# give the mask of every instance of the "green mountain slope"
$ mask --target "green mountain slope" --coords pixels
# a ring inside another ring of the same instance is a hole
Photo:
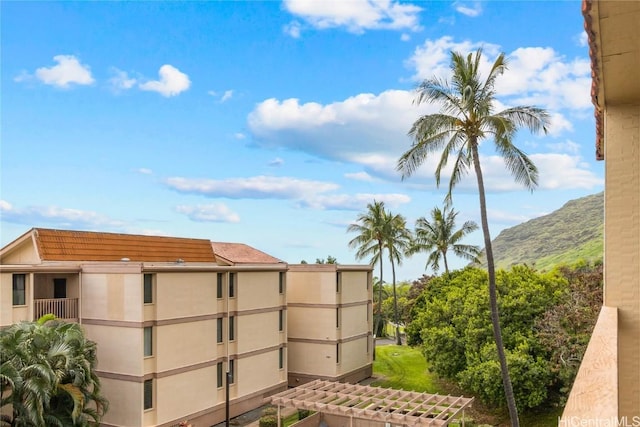
[[[494,256],[497,268],[508,268],[515,264],[527,264],[535,267],[540,270],[547,270],[558,264],[572,264],[580,260],[594,261],[603,259],[603,223],[604,219],[603,200],[603,192],[569,201],[561,208],[548,215],[533,219],[524,223],[502,231],[493,241]]]

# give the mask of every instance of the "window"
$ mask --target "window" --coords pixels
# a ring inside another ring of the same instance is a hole
[[[234,298],[235,296],[235,283],[236,273],[229,273],[229,298]]]
[[[336,275],[336,293],[340,293],[341,281],[341,272],[337,272]]]
[[[340,326],[340,308],[336,308],[336,327],[339,328]]]
[[[235,318],[234,316],[230,316],[229,319],[229,341],[234,341],[235,339]]]
[[[284,272],[280,272],[279,275],[279,294],[284,294],[285,288],[285,274]]]
[[[223,364],[222,362],[218,362],[217,365],[217,387],[219,388],[223,387],[224,383],[223,381],[224,375],[223,368]]]
[[[153,303],[153,274],[144,274],[144,304],[149,304]]]
[[[229,384],[234,384],[235,380],[235,360],[231,359],[233,360],[229,360]]]
[[[223,341],[223,319],[221,318],[217,318],[217,343],[222,343]]]
[[[340,363],[340,345],[338,342],[336,345],[336,363]]]
[[[26,274],[13,274],[13,283],[12,287],[13,295],[13,306],[23,305],[27,304],[26,303]]]
[[[224,277],[224,273],[217,273],[217,298],[219,299],[223,298],[223,287]]]
[[[281,310],[279,312],[279,331],[283,331],[284,329],[284,312],[285,311]]]
[[[154,380],[150,379],[144,381],[144,397],[143,399],[144,403],[144,410],[145,410],[153,408],[153,381]]]
[[[281,347],[279,349],[279,369],[283,369],[284,367],[284,349],[285,348]]]
[[[145,327],[144,330],[144,357],[148,357],[153,355],[153,339],[152,341],[153,328],[151,327]]]

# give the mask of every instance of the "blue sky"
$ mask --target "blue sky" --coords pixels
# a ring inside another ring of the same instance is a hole
[[[292,0],[285,1],[137,2],[1,2],[1,135],[0,238],[3,246],[33,227],[167,235],[246,243],[290,263],[334,256],[341,263],[357,263],[345,228],[374,200],[382,200],[392,212],[404,215],[410,225],[442,203],[446,187],[436,188],[433,176],[434,162],[428,160],[415,175],[403,181],[394,168],[399,155],[411,146],[406,133],[418,115],[437,111],[437,106],[412,104],[419,80],[433,76],[447,77],[450,50],[468,52],[482,47],[487,64],[503,51],[510,60],[509,69],[497,83],[499,107],[527,104],[546,108],[553,117],[549,134],[538,136],[521,131],[515,141],[540,168],[540,187],[531,193],[515,184],[487,142],[481,146],[492,237],[503,229],[554,211],[569,200],[602,191],[604,164],[595,161],[593,108],[590,102],[590,68],[579,1],[410,2],[358,0],[334,1]],[[459,221],[479,220],[478,199],[473,175],[459,183],[453,198]],[[398,268],[398,279],[415,279],[424,272],[425,255],[415,255]],[[467,243],[482,244],[480,232],[471,235]],[[455,268],[466,262],[453,259]]]

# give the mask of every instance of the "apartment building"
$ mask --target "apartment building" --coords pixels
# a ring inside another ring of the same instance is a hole
[[[187,419],[194,427],[208,426],[224,421],[226,408],[226,373],[230,373],[229,389],[230,415],[235,416],[262,405],[267,397],[288,387],[290,360],[306,360],[317,355],[294,340],[289,344],[288,324],[301,336],[317,336],[317,325],[299,311],[307,303],[314,311],[325,304],[324,288],[310,290],[324,281],[307,275],[304,279],[313,284],[305,289],[312,295],[296,307],[302,325],[289,321],[287,302],[290,279],[286,263],[247,245],[196,239],[58,230],[34,228],[0,250],[0,327],[24,320],[32,321],[47,313],[82,324],[89,338],[98,344],[98,371],[110,408],[103,420],[103,426],[174,426]],[[349,354],[340,363],[328,358],[303,372],[309,377],[347,379],[359,378],[371,369],[360,361],[370,360],[362,338],[369,335],[371,319],[357,321],[352,327],[331,328],[331,342],[343,346],[341,354],[363,351],[359,358]],[[332,294],[332,307],[347,311],[342,314],[348,324],[356,307],[369,313],[371,301],[365,302],[362,295],[370,292],[370,267],[333,266],[333,272],[317,271],[323,275],[342,275],[343,285],[354,282],[354,289]],[[301,285],[297,278],[293,290]]]
[[[299,264],[289,265],[287,299],[289,365],[288,378],[289,385],[294,387],[316,379],[354,383],[371,376],[373,356],[372,321],[372,270],[370,266],[327,264]]]

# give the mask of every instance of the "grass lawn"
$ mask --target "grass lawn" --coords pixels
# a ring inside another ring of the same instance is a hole
[[[453,385],[439,380],[429,372],[425,359],[421,352],[417,349],[406,346],[386,345],[376,347],[376,360],[373,368],[375,380],[370,384],[376,386],[436,394],[453,395],[468,395]],[[509,426],[508,413],[489,409],[476,400],[468,413],[478,424],[487,424],[495,426]],[[525,413],[520,415],[521,427],[556,427],[558,423],[558,418],[561,414],[561,410],[557,409],[539,413]]]
[[[433,377],[428,371],[424,356],[417,350],[406,346],[387,345],[376,347],[376,360],[374,364],[374,374],[377,379],[371,385],[388,388],[401,389],[420,392],[436,393],[439,391],[434,381]]]

